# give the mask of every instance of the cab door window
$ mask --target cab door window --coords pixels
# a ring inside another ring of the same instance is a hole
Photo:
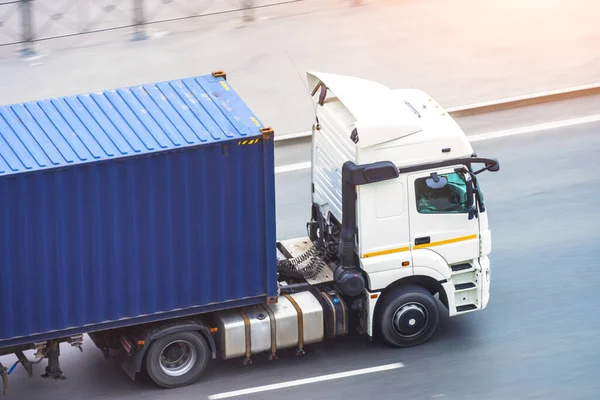
[[[468,213],[468,209],[467,184],[463,174],[454,172],[453,173],[441,174],[438,177],[447,179],[447,184],[439,188],[432,188],[427,185],[427,179],[431,179],[429,176],[421,178],[415,179],[415,190],[417,211],[422,214],[443,213]]]

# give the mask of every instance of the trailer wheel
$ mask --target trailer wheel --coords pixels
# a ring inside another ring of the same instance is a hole
[[[158,385],[165,388],[174,388],[188,385],[198,380],[203,373],[209,360],[210,350],[206,341],[200,333],[192,331],[183,331],[170,334],[158,339],[150,345],[145,358],[145,370],[152,381]]]
[[[379,310],[377,320],[379,327],[379,332],[386,343],[394,347],[408,347],[420,345],[429,339],[435,331],[439,322],[439,309],[434,297],[423,287],[415,285],[404,285],[392,289],[384,295]]]

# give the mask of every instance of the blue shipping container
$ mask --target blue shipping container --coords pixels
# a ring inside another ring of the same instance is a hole
[[[223,77],[208,75],[199,77],[0,107],[0,300],[2,316],[0,327],[0,348],[24,343],[266,301],[266,297],[276,295],[276,227],[274,181],[274,154],[272,134],[263,135],[261,123]]]

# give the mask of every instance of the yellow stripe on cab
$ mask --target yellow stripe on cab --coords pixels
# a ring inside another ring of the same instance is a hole
[[[363,254],[363,258],[375,257],[378,256],[385,255],[402,252],[407,251],[410,249],[407,245],[406,247],[402,247],[385,250],[377,251]]]
[[[472,235],[464,236],[450,239],[412,246],[413,249],[418,249],[431,247],[460,242],[470,240],[477,239],[478,235],[474,234]],[[367,258],[379,256],[402,252],[411,250],[407,245],[406,247],[401,247],[378,251],[363,254],[362,258]]]

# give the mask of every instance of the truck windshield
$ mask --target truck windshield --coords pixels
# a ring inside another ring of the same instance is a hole
[[[463,175],[455,172],[454,173],[442,174],[438,176],[447,178],[448,183],[444,187],[437,189],[433,189],[427,186],[426,181],[427,177],[420,178],[415,181],[415,191],[417,203],[417,209],[419,213],[468,213],[467,188],[467,184]]]

